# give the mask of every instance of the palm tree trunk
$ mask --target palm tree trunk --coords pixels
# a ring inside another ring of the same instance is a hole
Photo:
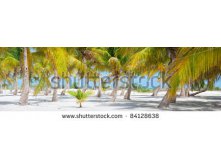
[[[48,96],[49,92],[49,90],[48,86],[46,86],[45,95],[46,96]]]
[[[70,82],[69,84],[69,78],[66,82],[65,88],[62,90],[61,95],[65,95],[67,90],[71,87],[69,87]]]
[[[120,94],[120,96],[124,96],[125,90],[124,88],[123,88]]]
[[[176,93],[174,93],[171,95],[169,95],[171,90],[170,88],[169,88],[166,94],[163,98],[159,106],[158,107],[158,108],[163,109],[168,108],[170,103],[173,102],[171,103],[176,102]]]
[[[168,88],[166,95],[164,97],[158,107],[158,108],[162,109],[164,108],[168,108],[170,103],[172,102],[176,102],[176,93],[173,93],[173,96],[169,95],[171,90],[171,88]],[[169,47],[168,49],[167,47],[168,56],[170,59],[170,61],[168,65],[169,67],[171,63],[172,64],[175,60],[177,52],[177,48],[173,47]]]
[[[113,92],[113,96],[112,101],[115,102],[117,97],[118,85],[119,78],[117,75],[115,78],[115,82]]]
[[[181,88],[180,97],[186,97],[185,87],[183,85]]]
[[[170,103],[176,103],[176,99],[177,95],[173,95],[171,98]]]
[[[18,86],[17,75],[17,69],[15,69],[14,74],[15,81],[14,82],[14,90],[13,95],[17,95],[18,90]]]
[[[208,88],[206,88],[204,89],[199,91],[191,94],[188,96],[195,96],[196,95],[204,92],[207,91]]]
[[[0,94],[4,93],[3,92],[2,87],[2,82],[0,82]]]
[[[67,89],[68,91],[70,88],[70,79],[68,78],[65,89],[65,93]]]
[[[190,92],[189,88],[186,88],[185,91],[185,97],[189,97],[190,95],[189,90]]]
[[[128,89],[124,97],[124,99],[130,100],[130,98],[132,87],[132,77],[129,73],[128,78]]]
[[[85,78],[85,88],[84,86],[83,92],[86,92],[87,88],[88,90],[89,81],[89,77],[87,73],[87,76]]]
[[[162,85],[160,85],[153,90],[153,94],[150,96],[154,96],[154,97],[158,96],[159,91],[161,90],[161,86],[164,87],[164,84],[165,72],[160,72],[160,84]]]
[[[24,61],[23,72],[24,70],[23,79],[23,87],[21,95],[20,102],[19,100],[20,105],[27,105],[28,103],[29,87],[29,75],[28,64],[28,60],[27,49],[25,46],[24,50],[23,59],[24,57]]]
[[[164,96],[161,102],[158,107],[159,108],[161,109],[168,108],[170,103],[170,99],[168,94],[168,90],[165,96]]]
[[[80,101],[80,108],[82,108],[82,103]]]
[[[110,95],[111,96],[115,95],[114,94],[114,89],[113,89]]]
[[[58,97],[57,92],[59,79],[58,81],[58,75],[57,70],[54,70],[54,74],[56,85],[54,87],[53,93],[52,102],[54,102],[58,101]]]
[[[189,97],[190,93],[190,89],[191,87],[190,80],[187,87],[185,90],[185,96],[188,97]]]
[[[97,97],[101,97],[102,93],[102,79],[100,75],[99,76],[99,86],[98,90]]]
[[[4,92],[7,88],[6,80],[4,80],[3,85],[3,90]]]
[[[94,79],[93,82],[94,86],[94,90],[96,90],[97,86],[96,88],[96,79]]]
[[[158,94],[161,88],[160,87],[159,85],[158,87],[157,87],[153,90],[153,94],[150,96],[152,96],[156,97]]]

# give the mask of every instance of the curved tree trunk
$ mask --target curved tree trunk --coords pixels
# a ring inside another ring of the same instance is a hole
[[[199,91],[191,94],[188,96],[195,96],[196,95],[204,92],[207,91],[207,88],[204,89]]]
[[[118,85],[119,78],[117,75],[115,78],[115,82],[113,92],[113,96],[112,101],[115,102],[117,97]]]
[[[54,102],[58,101],[57,88],[58,90],[58,82],[59,82],[57,70],[54,70],[54,75],[56,84],[53,89],[55,89],[53,91],[52,102]]]
[[[48,86],[46,86],[45,95],[46,96],[48,96],[49,92],[49,90]]]
[[[124,96],[125,90],[126,89],[122,89],[121,94],[120,92],[120,96]]]
[[[14,79],[15,77],[14,84],[14,90],[13,95],[17,95],[18,91],[18,86],[17,73],[17,69],[15,69],[14,74]]]
[[[102,79],[100,75],[99,76],[99,86],[98,90],[97,97],[101,97],[102,95]]]
[[[186,97],[185,87],[183,85],[181,88],[180,97]]]
[[[69,87],[70,82],[69,84],[69,79],[65,82],[67,82],[64,89],[62,90],[61,95],[65,96],[63,95],[65,95],[67,90],[69,90],[70,86]]]
[[[188,86],[185,90],[185,96],[188,97],[190,96],[190,87]]]
[[[4,93],[3,92],[2,86],[2,82],[0,80],[0,94]]]
[[[95,91],[97,87],[96,84],[96,79],[93,80],[94,89]]]
[[[161,88],[159,85],[158,87],[153,90],[153,94],[150,96],[152,96],[156,97],[158,94]]]
[[[114,89],[113,89],[110,95],[111,96],[115,95],[114,94]]]
[[[164,109],[168,108],[170,103],[175,103],[176,101],[176,93],[175,93],[171,95],[169,95],[170,91],[170,88],[169,88],[166,94],[163,98],[161,102],[158,107],[160,109]]]
[[[24,71],[23,78],[23,87],[19,103],[21,104],[19,105],[27,105],[28,103],[29,87],[29,74],[28,65],[28,61],[27,48],[24,48],[24,52],[23,57],[24,55],[23,60],[24,58],[23,62],[24,60],[23,71]]]
[[[85,85],[83,91],[84,92],[86,92],[87,88],[88,90],[89,82],[89,78],[88,74],[85,78]]]
[[[4,93],[3,92],[2,87],[2,83],[0,83],[0,94]]]
[[[6,94],[7,87],[6,80],[4,80],[3,86],[4,84],[3,89],[4,94]]]
[[[158,108],[163,109],[168,108],[171,100],[170,99],[168,95],[168,90],[165,96],[164,96],[161,102],[158,107]]]
[[[185,90],[185,96],[188,97],[190,96],[190,87],[191,89],[190,80],[187,87]]]
[[[169,94],[171,90],[171,89],[170,87],[167,91],[166,95],[164,97],[158,107],[159,108],[161,109],[168,108],[170,103],[173,102],[173,103],[176,102],[176,93],[173,94],[173,96],[169,96]],[[177,53],[177,48],[175,47],[170,47],[168,48],[167,49],[168,57],[170,58],[170,62],[168,64],[170,70],[170,65],[175,61]],[[173,75],[167,77],[169,78],[165,81],[167,81],[171,76]]]
[[[132,87],[132,76],[130,75],[128,75],[128,89],[124,97],[124,99],[130,100],[131,93]]]
[[[190,96],[189,90],[190,92],[189,88],[186,88],[185,91],[185,96],[188,97]]]
[[[171,98],[170,103],[176,103],[176,99],[177,95],[173,95]]]

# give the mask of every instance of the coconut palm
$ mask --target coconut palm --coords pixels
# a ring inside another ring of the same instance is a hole
[[[119,85],[119,80],[121,72],[121,66],[120,61],[118,57],[112,56],[108,61],[111,73],[112,73],[113,79],[113,89],[112,96],[113,96],[112,100],[114,103],[117,97],[117,93]]]
[[[10,61],[8,66],[11,66],[13,69],[13,88],[14,86],[13,90],[14,89],[13,95],[17,95],[18,91],[18,76],[21,70],[20,71],[21,67],[19,61],[20,61],[20,57],[22,53],[22,49],[18,47],[16,48],[9,48],[9,49],[8,53],[9,52],[11,56],[11,61]]]
[[[94,80],[98,79],[99,80],[99,84],[98,88],[97,97],[101,97],[102,95],[102,86],[104,82],[103,82],[101,74],[102,71],[106,72],[109,71],[109,65],[108,61],[111,56],[108,51],[108,48],[87,48],[91,51],[93,59],[94,67],[93,65]],[[94,84],[95,86],[97,85],[95,84]]]
[[[145,48],[141,47],[122,47],[117,50],[116,55],[120,56],[121,69],[124,75],[126,75],[127,79],[126,86],[127,84],[127,91],[125,95],[124,94],[124,90],[123,88],[122,95],[124,95],[124,99],[130,100],[130,97],[132,89],[132,79],[136,73],[136,69],[134,69],[132,68],[132,64],[131,62],[134,58],[135,57],[142,52]]]
[[[166,48],[151,48],[145,47],[147,48],[143,48],[138,52],[133,55],[132,55],[130,63],[130,69],[139,75],[148,75],[146,76],[151,77],[154,75],[158,73],[159,78],[159,82],[160,80],[162,84],[163,82],[166,71],[166,68],[169,62],[170,62],[170,58],[168,55],[168,49]],[[160,89],[160,86],[158,86],[158,87],[154,89],[152,96],[156,96]]]
[[[82,55],[81,48],[75,48],[71,47],[73,48],[65,48],[67,53],[67,61],[68,59],[66,66],[67,66],[67,70],[66,73],[63,73],[64,77],[64,79],[66,82],[66,84],[62,92],[61,91],[61,95],[65,95],[66,91],[69,89],[70,83],[70,76],[72,76],[74,74],[79,74],[82,78],[86,72],[85,71],[87,70],[87,66],[82,60]]]
[[[159,108],[167,108],[176,95],[176,92],[180,85],[182,87],[190,82],[193,83],[197,81],[208,80],[213,83],[217,77],[221,74],[221,48],[201,48],[195,47],[197,48],[177,48],[175,57],[171,63],[168,67],[167,80],[170,86],[170,87],[167,92],[167,93],[164,97],[159,106]]]
[[[97,68],[98,69],[106,71],[110,73],[111,75],[109,76],[113,77],[113,90],[111,94],[113,96],[112,100],[113,102],[116,100],[118,88],[119,88],[119,81],[120,77],[123,73],[124,72],[123,65],[126,64],[128,58],[127,55],[123,54],[119,47],[111,47],[107,48],[93,48],[92,51],[95,56],[96,54],[96,59],[98,63]],[[100,95],[102,83],[101,82],[101,77],[99,80],[100,83],[98,95],[99,93]]]
[[[167,47],[169,48],[146,48],[144,49],[140,52],[134,55],[132,61],[131,60],[131,65],[134,71],[135,69],[141,73],[147,73],[149,77],[150,77],[157,72],[160,72],[163,79],[164,78],[166,74],[167,76],[166,82],[167,81],[171,78],[172,75],[168,73],[171,69],[172,68],[171,65],[175,60],[176,59],[179,48],[171,47]],[[174,90],[172,95],[172,92],[168,99],[168,95],[165,96],[160,104],[159,108],[160,107],[163,106],[167,103],[164,101],[175,102],[176,100],[176,94]],[[168,91],[170,91],[175,88],[173,87],[174,88],[169,88]],[[175,84],[177,80],[174,80],[174,84],[173,84],[175,87]],[[156,94],[155,90],[153,95]],[[189,52],[190,51],[186,52],[188,54]]]
[[[54,75],[52,81],[54,83],[53,87],[53,91],[52,102],[54,102],[58,101],[58,96],[57,92],[59,85],[60,78],[62,75],[62,74],[67,72],[68,53],[67,52],[66,48],[52,47],[46,47],[44,48],[35,48],[35,52],[34,53],[37,57],[37,55],[41,55],[45,56],[45,58],[49,60],[51,64],[53,73]]]
[[[86,101],[87,99],[91,94],[92,93],[87,91],[83,91],[79,89],[75,92],[73,91],[69,91],[68,93],[72,96],[76,98],[77,102],[78,104],[79,102],[80,107],[79,105],[80,109],[82,107],[82,103]]]
[[[51,86],[50,79],[50,78],[53,74],[52,70],[53,72],[52,66],[50,62],[45,56],[41,55],[37,55],[33,54],[34,64],[33,72],[33,76],[34,80],[38,82],[38,83],[34,90],[34,95],[37,95],[41,90],[45,89],[45,95],[47,96],[49,94],[49,90]]]
[[[17,73],[19,66],[19,52],[16,53],[16,50],[17,52],[19,48],[5,48],[0,50],[0,64],[1,68],[0,73],[0,82],[4,80],[4,82],[8,81],[8,83],[13,83],[14,81],[14,85],[16,94],[17,94]],[[2,86],[2,83],[1,84]]]
[[[124,90],[121,92],[125,99],[129,100],[132,88],[132,79],[134,75],[142,75],[150,77],[159,73],[159,80],[164,80],[168,85],[167,92],[160,103],[159,108],[168,108],[169,104],[176,101],[177,91],[181,90],[180,97],[194,96],[211,88],[220,76],[221,72],[221,48],[180,47],[164,47],[160,48],[144,47],[87,47],[65,48],[55,48],[51,47],[41,48],[23,48],[0,48],[0,93],[1,88],[13,84],[14,94],[17,95],[18,85],[17,79],[20,73],[23,79],[22,86],[22,92],[20,100],[20,105],[27,105],[29,90],[31,80],[36,79],[38,83],[33,93],[37,95],[44,87],[47,95],[48,89],[51,85],[49,78],[54,74],[53,84],[54,87],[52,101],[57,101],[58,98],[57,93],[60,78],[63,77],[67,83],[62,92],[64,94],[69,88],[69,79],[72,74],[85,78],[85,88],[81,91],[86,92],[90,80],[94,80],[94,88],[96,88],[96,83],[99,78],[98,98],[101,96],[102,85],[101,72],[108,72],[114,81],[112,96],[113,95],[112,101],[116,101],[117,93],[121,85],[119,83],[120,76],[127,75],[127,92],[124,96]],[[160,88],[158,86],[153,93],[155,97]],[[191,88],[198,91],[194,93],[189,93]]]
[[[78,57],[79,60],[84,64],[84,68],[78,68],[78,75],[82,76],[81,77],[81,78],[85,77],[85,88],[83,89],[85,92],[88,87],[90,78],[92,81],[93,79],[94,85],[94,89],[96,89],[96,83],[99,78],[99,83],[98,92],[97,96],[100,97],[101,95],[102,84],[101,73],[102,71],[106,71],[110,69],[108,69],[109,62],[108,61],[111,56],[108,51],[109,51],[108,48],[102,48],[89,47],[85,48],[78,48],[78,50],[80,53]]]

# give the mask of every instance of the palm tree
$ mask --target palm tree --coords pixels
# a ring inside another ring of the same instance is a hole
[[[50,80],[49,80],[53,73],[52,72],[52,66],[50,62],[45,56],[41,55],[37,55],[33,54],[34,63],[33,66],[34,66],[33,71],[33,75],[32,75],[36,82],[37,80],[38,82],[38,83],[34,90],[34,95],[37,95],[41,90],[45,89],[45,95],[47,96],[49,94],[49,90],[51,86]]]
[[[67,60],[68,58],[67,65],[66,64],[67,68],[67,69],[66,73],[62,73],[64,74],[64,78],[66,82],[66,84],[62,92],[61,91],[61,95],[65,95],[66,91],[69,89],[70,83],[70,76],[72,76],[72,74],[76,73],[85,74],[85,72],[87,68],[86,64],[84,64],[80,56],[78,55],[81,55],[81,51],[80,53],[79,48],[65,48],[67,53]]]
[[[176,92],[180,85],[182,87],[190,82],[193,83],[197,81],[208,80],[210,81],[210,84],[215,81],[215,80],[221,73],[221,48],[199,48],[195,47],[197,48],[177,48],[176,51],[175,57],[168,67],[167,79],[166,79],[169,83],[170,87],[167,92],[159,106],[159,108],[167,108],[176,95]]]
[[[74,91],[70,91],[68,92],[69,94],[77,99],[77,104],[78,102],[80,106],[79,106],[81,109],[82,105],[82,104],[85,100],[86,102],[86,100],[91,94],[91,92],[83,91],[79,89],[75,92]]]
[[[5,59],[5,55],[7,52],[7,48],[4,48],[0,47],[0,63],[1,67],[0,74],[0,94],[4,93],[3,92],[2,88],[3,90],[3,88],[2,84],[4,83],[2,83],[6,75],[5,74],[4,68],[2,68],[2,66],[4,63],[3,62]]]
[[[121,49],[120,47],[116,53],[117,56],[121,58],[119,59],[121,64],[121,70],[127,77],[127,91],[125,95],[124,94],[124,90],[123,88],[122,95],[124,95],[124,99],[129,100],[130,100],[130,97],[132,89],[132,80],[136,71],[136,70],[132,68],[131,63],[131,61],[138,55],[136,54],[140,54],[141,50],[142,52],[144,48],[140,47],[122,47]]]
[[[88,48],[91,52],[93,56],[92,57],[93,62],[94,66],[93,65],[94,78],[95,76],[94,80],[98,79],[99,80],[99,84],[98,88],[97,97],[101,97],[102,95],[102,86],[104,82],[103,83],[101,72],[104,71],[109,71],[109,66],[108,61],[111,56],[108,51],[108,48]],[[96,86],[96,81],[94,85]]]
[[[167,92],[166,94],[159,105],[158,108],[166,108],[170,105],[168,104],[172,102],[175,103],[176,101],[176,89],[175,91],[174,87],[169,87]],[[172,47],[168,47],[170,48],[166,48],[168,55],[168,56],[170,60],[168,64],[168,70],[170,70],[170,66],[175,60],[177,56],[178,48]],[[174,85],[177,85],[178,84],[177,80],[178,81],[177,79],[174,83]],[[171,77],[171,75],[168,76]],[[171,94],[168,93],[171,92]],[[168,73],[167,71],[166,73]]]
[[[18,50],[20,48],[1,48],[0,51],[0,63],[1,67],[0,74],[0,83],[2,79],[6,84],[6,81],[11,84],[13,81],[15,87],[17,83],[17,71],[19,67],[19,56],[20,52]],[[17,89],[15,89],[15,92],[17,92]],[[12,73],[14,73],[13,75],[12,77]],[[17,51],[17,54],[16,52]]]
[[[112,101],[115,102],[117,96],[117,92],[119,87],[119,82],[120,76],[121,76],[123,71],[122,66],[127,58],[125,55],[122,55],[119,47],[111,47],[107,48],[93,48],[92,51],[94,56],[95,54],[95,59],[97,62],[96,68],[100,70],[107,71],[111,73],[111,77],[113,77],[113,90],[111,94],[113,96]],[[100,81],[99,87],[98,96],[100,96],[102,83],[100,75],[99,73],[99,83]]]
[[[180,48],[170,47],[166,48],[145,48],[133,56],[131,63],[133,70],[137,70],[140,74],[144,74],[146,73],[151,77],[154,73],[159,72],[161,73],[162,79],[166,78],[167,83],[173,75],[169,72],[172,68],[172,65],[175,61],[177,56],[180,52]],[[159,108],[168,107],[170,102],[175,102],[176,100],[176,92],[177,88],[176,87],[178,83],[177,77],[173,82],[169,83],[174,86],[173,87],[169,87],[167,93],[164,97],[159,106]],[[159,89],[158,87],[155,91],[154,89],[154,94],[152,95],[156,95]],[[185,51],[185,54],[189,54],[190,50],[192,49]],[[170,94],[170,96],[168,92],[172,92]]]
[[[18,77],[20,70],[21,67],[19,63],[21,54],[22,54],[22,49],[18,47],[16,48],[9,48],[9,51],[8,51],[11,56],[11,60],[8,65],[9,67],[10,65],[13,69],[13,81],[14,83],[13,82],[14,90],[13,95],[17,95],[18,91]]]
[[[113,77],[114,84],[113,85],[113,90],[111,94],[113,96],[112,101],[116,100],[117,93],[119,85],[119,79],[121,75],[125,74],[129,77],[127,77],[128,83],[127,82],[128,88],[127,93],[126,93],[124,98],[126,99],[130,99],[130,96],[132,79],[134,72],[131,70],[130,65],[130,57],[137,52],[143,49],[144,48],[139,48],[125,47],[121,48],[117,47],[110,47],[108,48],[92,48],[91,50],[93,54],[96,61],[95,63],[96,68],[101,71],[107,71],[111,73],[111,77]],[[99,81],[100,83],[99,85],[98,98],[101,94],[101,86],[102,84],[101,77],[99,77]],[[121,94],[123,95],[124,91],[124,89]]]
[[[96,89],[96,82],[98,78],[99,80],[99,84],[97,97],[101,97],[102,82],[101,73],[103,71],[107,70],[109,66],[108,65],[108,61],[111,56],[110,55],[108,52],[108,48],[100,48],[93,47],[89,47],[85,48],[78,48],[78,49],[80,53],[78,57],[78,60],[80,60],[84,66],[82,67],[84,68],[76,68],[78,69],[78,73],[81,77],[81,78],[85,77],[85,88],[83,89],[85,92],[88,87],[90,78],[91,79],[93,79],[94,85],[94,89]]]
[[[158,73],[159,79],[161,82],[162,84],[164,79],[166,71],[166,68],[170,60],[168,53],[166,48],[153,48],[148,47],[144,48],[141,48],[141,50],[131,56],[130,67],[136,74],[141,75],[148,75],[146,76],[151,77],[154,75]],[[159,86],[154,89],[152,96],[157,96],[158,92],[159,92],[161,87]]]
[[[111,70],[113,78],[113,89],[112,96],[113,96],[112,100],[114,103],[117,97],[117,93],[119,85],[119,81],[121,69],[121,65],[119,59],[116,57],[111,57],[109,60],[109,65],[111,68]]]
[[[58,97],[57,93],[59,85],[60,78],[62,75],[62,74],[67,72],[67,68],[68,54],[66,48],[61,48],[55,47],[57,48],[50,47],[47,47],[43,48],[35,48],[35,50],[36,50],[34,54],[39,55],[44,55],[45,57],[45,58],[49,60],[51,64],[53,73],[54,74],[53,79],[54,86],[53,87],[53,91],[52,102],[54,102],[58,101]]]
[[[23,67],[23,86],[20,101],[19,100],[20,105],[27,105],[28,103],[29,87],[29,74],[28,59],[28,49],[29,48],[25,47],[23,49],[23,64],[24,62]]]

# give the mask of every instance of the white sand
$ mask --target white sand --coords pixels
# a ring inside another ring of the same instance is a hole
[[[111,92],[107,92],[100,98],[93,96],[89,97],[87,101],[83,103],[83,108],[79,108],[79,106],[76,102],[75,99],[68,95],[64,96],[59,96],[59,102],[51,102],[52,97],[51,95],[47,96],[42,95],[34,96],[30,95],[29,100],[29,105],[25,106],[21,106],[18,104],[20,96],[14,96],[9,93],[9,91],[5,91],[5,93],[0,95],[0,111],[10,110],[11,111],[22,111],[26,110],[35,111],[135,111],[133,110],[140,111],[160,111],[157,107],[165,94],[165,92],[160,92],[158,97],[152,97],[150,93],[142,93],[132,92],[131,99],[130,101],[123,99],[123,96],[118,96],[116,102],[111,102],[111,96],[107,95]],[[180,97],[177,98],[177,102],[175,104],[171,104],[169,110],[190,111],[214,111],[221,110],[221,91],[208,91],[198,95],[195,97],[180,98]],[[120,94],[121,91],[117,92]]]

